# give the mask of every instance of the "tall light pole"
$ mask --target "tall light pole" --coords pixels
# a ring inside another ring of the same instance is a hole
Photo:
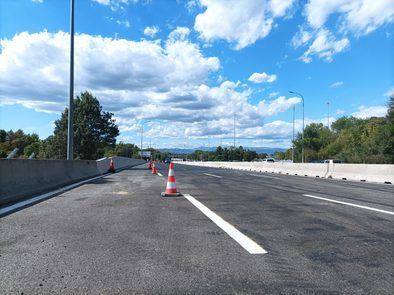
[[[330,102],[327,102],[327,127],[330,131],[330,127],[329,114],[329,110]]]
[[[70,79],[69,84],[70,82],[69,93],[69,99],[68,122],[67,145],[67,160],[73,160],[73,108],[74,108],[73,104],[74,82],[74,0],[70,0]]]
[[[141,159],[143,159],[143,123],[141,126]]]
[[[235,129],[236,125],[236,116],[234,111],[234,115],[233,128],[233,146],[235,150],[235,145],[236,131],[236,127]]]
[[[298,96],[302,99],[303,118],[302,129],[302,163],[304,163],[304,128],[305,122],[304,117],[305,119],[304,114],[304,99],[303,95],[297,92],[291,91],[289,91],[289,92]]]
[[[294,144],[295,128],[295,103],[293,106],[293,121],[292,128],[293,126],[292,135],[292,163],[294,163]]]

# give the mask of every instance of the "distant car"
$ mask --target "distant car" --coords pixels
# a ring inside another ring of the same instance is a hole
[[[334,160],[336,159],[332,160],[334,164],[335,163],[342,163],[341,160]],[[324,159],[324,163],[329,163],[330,161],[330,159],[326,159],[325,161]]]
[[[166,158],[164,161],[165,164],[168,164],[172,161],[170,159]]]
[[[273,158],[266,158],[262,160],[264,161],[262,162],[275,162],[275,159]]]

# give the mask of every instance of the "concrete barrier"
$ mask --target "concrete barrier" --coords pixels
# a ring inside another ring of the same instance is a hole
[[[62,160],[38,160],[16,159],[0,159],[0,206],[22,200],[46,191],[48,191],[76,182],[106,173],[109,167],[109,158],[104,158],[99,161],[89,160],[76,160],[72,161]],[[119,157],[113,157],[116,169],[126,168],[139,165],[145,162],[141,160]]]
[[[180,162],[182,161],[176,163],[178,164],[193,165],[219,168],[234,169],[258,172],[265,172],[304,176],[312,177],[342,179],[345,180],[361,181],[381,183],[389,183],[394,184],[394,165],[384,164],[346,164],[324,163],[299,163],[277,162],[273,163],[269,162]]]
[[[142,164],[147,162],[145,160],[137,159],[133,159],[125,157],[112,157],[112,158],[114,162],[115,170],[117,170],[135,166]],[[111,158],[103,158],[96,161],[97,164],[97,168],[100,174],[103,174],[108,172],[109,167]]]

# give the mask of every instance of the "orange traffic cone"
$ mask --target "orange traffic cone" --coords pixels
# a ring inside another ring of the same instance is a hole
[[[157,171],[155,163],[153,161],[152,166],[152,174],[157,174]]]
[[[109,172],[114,173],[115,172],[115,168],[114,163],[112,157],[110,160],[110,165],[108,171]]]
[[[170,162],[166,189],[165,192],[162,192],[161,195],[163,197],[177,196],[181,196],[182,195],[178,192],[177,191],[176,186],[176,182],[174,172],[174,166],[173,162]]]

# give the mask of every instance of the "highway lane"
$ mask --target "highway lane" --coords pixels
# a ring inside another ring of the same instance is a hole
[[[394,264],[392,243],[394,238],[393,215],[363,209],[335,203],[304,197],[303,194],[310,194],[394,212],[394,193],[393,186],[350,182],[302,177],[222,169],[176,165],[180,191],[184,190],[194,196],[212,210],[263,246],[271,256],[276,256],[278,262],[286,259],[288,268],[295,270],[291,273],[303,281],[311,281],[308,272],[312,270],[314,274],[325,274],[316,278],[316,285],[324,286],[338,290],[367,293],[383,293],[393,290],[392,280]],[[279,270],[281,266],[273,262],[273,271]]]
[[[392,186],[353,183],[238,171],[176,165],[175,171],[179,190],[192,196],[269,252],[263,255],[251,255],[185,198],[159,198],[160,192],[164,190],[168,166],[158,165],[163,177],[152,175],[145,169],[126,170],[82,186],[0,219],[0,289],[8,293],[140,293],[151,294],[198,293],[202,294],[215,293],[235,294],[244,293],[300,293],[357,293],[390,294],[393,290],[393,219],[390,215],[304,197],[301,195],[307,193],[354,202],[393,211]]]

